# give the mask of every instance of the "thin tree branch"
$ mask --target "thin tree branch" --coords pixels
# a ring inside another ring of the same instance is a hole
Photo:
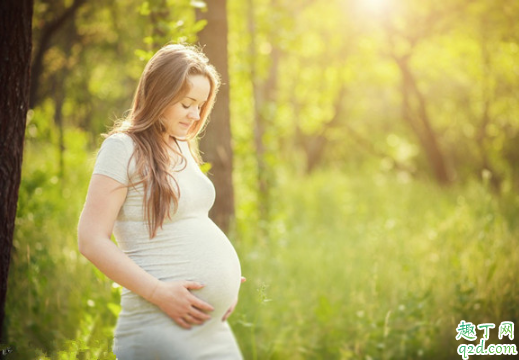
[[[29,108],[34,108],[38,103],[40,99],[38,97],[39,80],[43,71],[43,61],[45,53],[49,49],[51,40],[58,30],[64,25],[67,20],[73,16],[76,12],[87,0],[74,0],[73,4],[68,8],[57,18],[53,21],[46,24],[43,29],[42,34],[37,45],[31,69],[31,84],[29,102]]]

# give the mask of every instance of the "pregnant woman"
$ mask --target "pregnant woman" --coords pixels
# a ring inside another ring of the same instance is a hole
[[[130,113],[112,129],[98,153],[85,204],[78,226],[78,243],[80,252],[107,276],[122,286],[121,308],[114,335],[113,350],[119,360],[174,359],[241,359],[242,355],[226,319],[235,308],[242,279],[239,260],[235,250],[225,235],[207,215],[215,200],[215,187],[199,167],[200,160],[197,147],[197,136],[203,128],[214,103],[220,80],[214,68],[197,48],[181,45],[168,45],[158,51],[146,65],[137,88]],[[119,246],[110,240],[113,233]]]

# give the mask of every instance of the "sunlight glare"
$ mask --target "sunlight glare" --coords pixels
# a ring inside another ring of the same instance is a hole
[[[375,13],[382,13],[388,10],[389,6],[390,0],[360,0],[361,3],[363,8],[368,11]]]

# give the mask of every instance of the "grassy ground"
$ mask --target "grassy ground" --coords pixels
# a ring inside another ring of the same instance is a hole
[[[455,340],[457,324],[463,319],[474,323],[518,321],[519,289],[515,274],[519,266],[518,232],[502,213],[505,206],[512,210],[511,197],[502,205],[488,193],[483,185],[473,184],[461,189],[440,189],[435,186],[417,182],[403,182],[391,176],[332,172],[325,172],[284,186],[278,197],[287,214],[276,240],[262,245],[239,244],[244,273],[250,281],[244,284],[238,318],[234,327],[247,357],[253,359],[457,359],[456,349],[461,342]],[[490,336],[495,344],[498,335],[496,330]]]
[[[305,178],[284,176],[274,196],[272,221],[268,222],[269,236],[261,236],[253,217],[239,216],[231,237],[241,258],[243,274],[249,279],[242,287],[239,305],[230,321],[246,359],[457,359],[456,347],[463,342],[455,340],[457,326],[461,319],[475,323],[497,323],[488,343],[512,343],[506,339],[497,341],[497,327],[501,321],[519,321],[519,291],[516,273],[519,267],[519,198],[509,193],[498,200],[482,184],[472,183],[460,188],[441,189],[433,184],[371,171],[326,171]],[[15,349],[9,359],[113,359],[109,348],[119,306],[119,289],[76,252],[76,227],[92,165],[84,148],[86,141],[77,133],[66,161],[65,183],[58,180],[53,150],[32,144],[27,150],[8,293],[6,330],[9,346]],[[250,203],[240,202],[246,184],[237,184],[238,213],[250,210]]]

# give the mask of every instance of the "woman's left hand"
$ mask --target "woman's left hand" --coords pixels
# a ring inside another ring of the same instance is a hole
[[[233,304],[227,311],[224,315],[222,319],[223,322],[227,320],[227,318],[231,315],[235,308],[237,304],[238,300],[238,297]],[[246,280],[246,278],[245,277],[241,277],[241,283],[245,282]]]

